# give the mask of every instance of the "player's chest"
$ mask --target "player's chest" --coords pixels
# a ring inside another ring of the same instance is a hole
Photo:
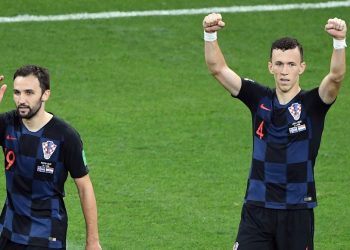
[[[254,128],[256,136],[262,139],[268,135],[271,138],[275,138],[276,140],[285,138],[285,140],[290,139],[296,137],[307,137],[310,129],[311,129],[311,124],[308,109],[309,108],[300,101],[295,101],[290,103],[286,105],[274,105],[274,103],[270,101],[263,101],[259,103],[257,111],[254,116]]]

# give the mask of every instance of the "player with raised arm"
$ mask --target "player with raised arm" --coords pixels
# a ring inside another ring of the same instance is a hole
[[[45,104],[51,95],[49,71],[42,67],[34,65],[26,65],[16,70],[13,79],[13,98],[17,109],[0,114],[0,143],[3,149],[5,162],[4,170],[5,170],[7,197],[0,218],[0,250],[66,250],[66,238],[68,222],[67,212],[64,203],[64,184],[69,174],[74,179],[79,195],[86,226],[86,241],[85,250],[101,250],[99,239],[97,223],[97,210],[95,196],[84,154],[83,145],[78,132],[63,120],[45,110]],[[7,86],[4,84],[0,89],[0,103],[3,98]],[[5,78],[0,74],[0,82]]]
[[[346,72],[345,52],[347,27],[345,22],[338,18],[329,19],[325,26],[325,30],[333,39],[333,48],[330,63],[330,70],[318,86],[310,90],[303,90],[299,84],[300,76],[306,68],[303,55],[303,47],[295,38],[284,37],[277,40],[271,45],[270,58],[268,68],[275,80],[275,88],[269,88],[249,79],[240,76],[226,64],[225,60],[217,41],[217,32],[225,26],[221,14],[213,13],[205,17],[203,21],[205,48],[205,59],[210,72],[233,96],[241,101],[249,108],[252,118],[253,148],[251,166],[245,198],[241,216],[241,220],[234,248],[236,250],[310,250],[314,249],[313,237],[314,233],[314,216],[313,209],[317,204],[314,176],[314,167],[320,144],[326,113],[335,101]]]

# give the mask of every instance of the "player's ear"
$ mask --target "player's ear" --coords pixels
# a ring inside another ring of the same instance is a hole
[[[274,74],[273,67],[271,66],[273,66],[271,61],[268,61],[268,69],[271,74]]]
[[[301,62],[299,71],[299,75],[300,75],[305,71],[306,67],[306,63],[305,62]]]
[[[49,90],[45,90],[41,98],[41,101],[44,102],[45,102],[49,99],[50,95],[50,90],[48,89]]]

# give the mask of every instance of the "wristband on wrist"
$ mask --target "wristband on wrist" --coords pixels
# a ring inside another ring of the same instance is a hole
[[[215,32],[209,33],[204,31],[204,40],[210,42],[217,40],[217,32]]]
[[[343,49],[348,46],[346,44],[346,40],[345,38],[341,40],[340,40],[333,38],[333,45],[334,49]]]

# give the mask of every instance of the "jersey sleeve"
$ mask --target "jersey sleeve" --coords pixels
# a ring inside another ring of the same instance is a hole
[[[329,104],[324,103],[321,98],[319,94],[319,87],[317,87],[315,88],[310,90],[303,93],[303,97],[305,104],[311,107],[310,110],[312,110],[314,114],[314,115],[318,115],[322,117],[325,116],[331,106],[332,106],[335,101],[333,103]]]
[[[253,112],[257,109],[259,102],[260,101],[262,97],[272,94],[272,90],[250,79],[246,78],[242,78],[241,81],[242,81],[242,85],[238,95],[235,97],[236,96],[232,96],[240,100]]]
[[[5,137],[6,125],[6,113],[2,113],[1,115],[0,113],[0,145],[3,146]]]
[[[5,134],[7,130],[7,127],[11,124],[13,125],[16,119],[16,111],[12,110],[14,111],[10,111],[3,113],[0,114],[0,145],[3,146],[5,142],[5,139],[7,135]]]
[[[73,129],[71,130],[69,134],[65,139],[64,150],[64,164],[65,166],[69,172],[72,178],[79,178],[85,176],[89,171],[86,160],[82,141],[78,132]]]

